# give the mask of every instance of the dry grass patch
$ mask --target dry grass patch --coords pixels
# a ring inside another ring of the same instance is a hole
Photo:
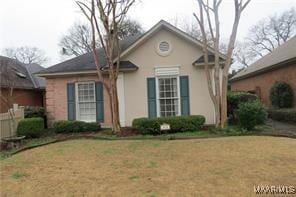
[[[52,144],[20,153],[1,161],[1,184],[0,191],[1,196],[47,196],[95,196],[99,194],[103,196],[182,196],[186,195],[209,196],[225,195],[246,196],[254,195],[253,190],[253,185],[292,185],[296,183],[296,140],[286,138],[264,137],[234,137],[194,140],[185,140],[163,141],[158,140],[128,141],[75,140]]]

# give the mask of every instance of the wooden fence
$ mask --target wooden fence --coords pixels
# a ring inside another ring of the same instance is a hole
[[[16,131],[18,123],[20,120],[24,119],[24,107],[19,107],[18,109],[11,113],[11,112],[4,113],[0,113],[0,142],[3,138],[8,137],[16,136]],[[14,120],[12,119],[12,115],[14,116]]]

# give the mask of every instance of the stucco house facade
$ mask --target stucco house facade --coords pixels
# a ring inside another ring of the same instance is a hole
[[[270,53],[266,55],[243,70],[238,73],[230,79],[231,91],[244,91],[253,93],[257,95],[266,106],[270,107],[271,103],[269,97],[269,93],[271,88],[276,81],[283,81],[290,85],[294,92],[294,109],[296,106],[296,43],[296,35],[289,40],[285,43],[280,46]]]
[[[164,21],[160,21],[144,34],[133,36],[121,42],[121,59],[119,68],[120,72],[117,83],[118,88],[120,115],[120,121],[122,126],[131,126],[133,118],[146,117],[172,116],[185,115],[205,115],[207,124],[214,124],[215,120],[214,107],[208,92],[207,82],[202,62],[203,57],[202,48],[202,43],[170,24]],[[52,66],[38,74],[46,78],[46,108],[49,123],[59,120],[72,120],[95,121],[101,122],[103,126],[110,126],[111,122],[110,114],[109,99],[106,90],[98,80],[96,73],[96,69],[93,58],[91,52]],[[101,65],[105,64],[102,49],[98,49]],[[213,53],[213,51],[210,47],[208,52]],[[104,81],[108,78],[106,72]],[[221,53],[221,59],[225,58]]]

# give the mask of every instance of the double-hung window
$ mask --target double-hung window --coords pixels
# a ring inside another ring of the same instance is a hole
[[[163,117],[172,116],[176,116],[180,114],[179,109],[179,100],[178,81],[178,77],[161,77],[159,78],[158,79],[158,90],[159,110],[159,115]]]
[[[89,122],[95,122],[96,120],[96,109],[95,90],[95,83],[93,82],[80,82],[76,84],[77,106],[77,119],[82,121]]]

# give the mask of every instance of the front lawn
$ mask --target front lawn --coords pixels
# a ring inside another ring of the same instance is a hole
[[[254,185],[296,185],[296,141],[290,138],[243,136],[236,137],[165,141],[161,140],[118,140],[114,141],[81,139],[56,143],[25,151],[0,161],[1,165],[1,183],[0,192],[1,196],[49,196],[134,196],[182,196],[186,195],[205,196],[247,196],[254,195]]]

